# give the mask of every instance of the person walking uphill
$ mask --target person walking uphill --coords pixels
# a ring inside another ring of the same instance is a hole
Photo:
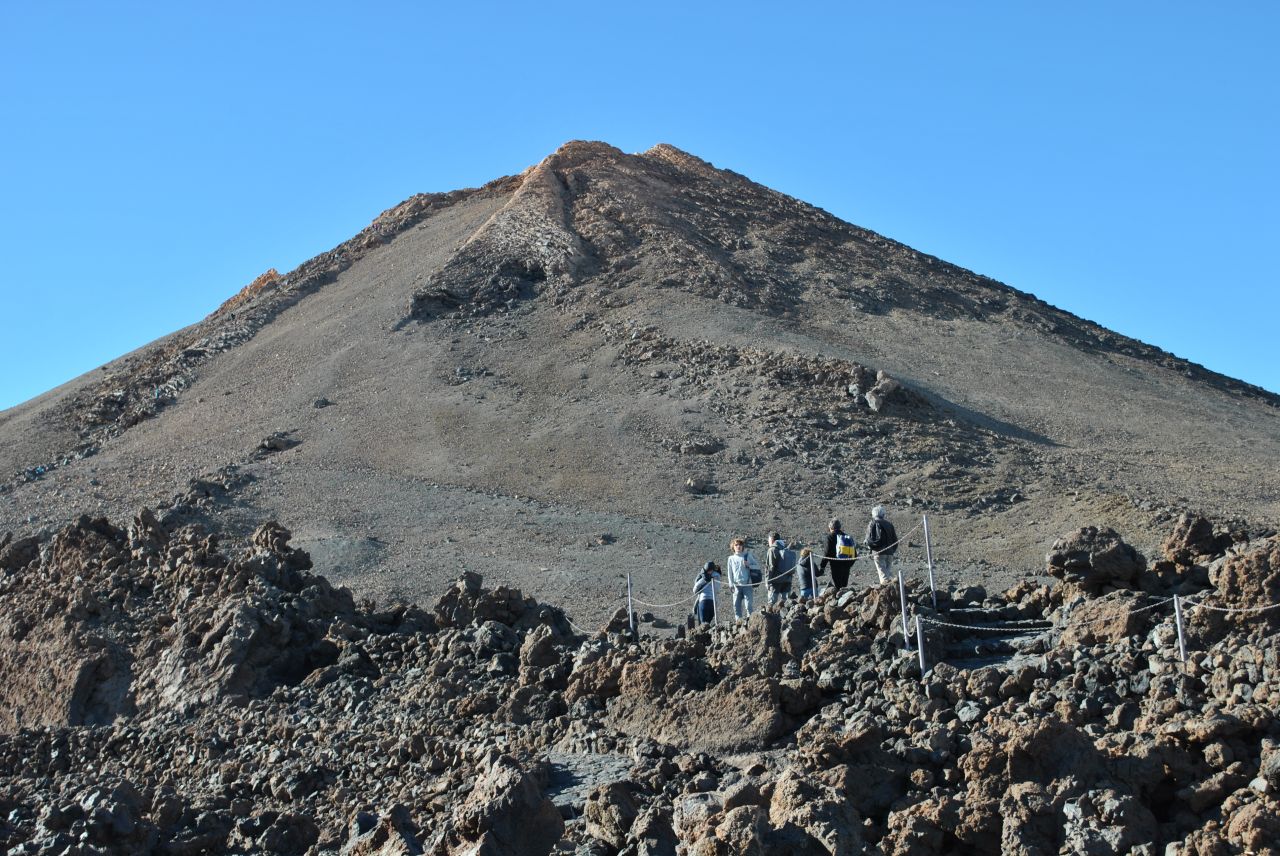
[[[734,587],[733,605],[735,618],[746,618],[751,614],[753,607],[753,583],[759,583],[761,571],[760,566],[755,558],[746,548],[745,539],[737,538],[732,541],[730,545],[732,552],[727,558],[726,569],[730,582]]]
[[[833,587],[840,588],[847,586],[851,567],[856,556],[856,548],[854,539],[843,531],[841,521],[833,518],[829,523],[825,551],[820,563],[820,571],[824,571],[830,566]]]
[[[818,593],[817,580],[819,574],[817,558],[808,547],[801,549],[799,555],[797,569],[800,579],[801,590],[800,595],[801,600],[808,600],[815,599]]]
[[[871,519],[868,525],[865,540],[866,545],[871,551],[880,584],[887,582],[890,576],[893,560],[898,544],[898,537],[892,523],[886,518],[883,506],[877,505],[871,511]]]
[[[765,560],[765,577],[768,586],[770,606],[781,604],[791,592],[793,579],[797,561],[796,553],[788,548],[786,543],[777,532],[769,534],[769,546]]]
[[[695,614],[699,623],[704,624],[712,623],[715,619],[716,599],[716,588],[721,576],[719,566],[712,561],[708,561],[695,580],[693,592],[697,597],[695,604]]]

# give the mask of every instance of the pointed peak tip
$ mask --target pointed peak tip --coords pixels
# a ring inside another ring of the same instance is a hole
[[[687,168],[714,169],[712,164],[670,143],[659,143],[641,152],[630,154],[606,142],[590,140],[570,140],[561,145],[543,160],[541,164],[558,163],[579,163],[596,158],[611,160],[636,157],[660,160],[673,165]]]
[[[659,143],[642,153],[643,157],[656,158],[680,167],[702,169],[715,169],[713,164],[691,153],[669,143]]]

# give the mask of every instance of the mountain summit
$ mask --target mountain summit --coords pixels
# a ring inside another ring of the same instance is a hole
[[[1280,398],[1048,306],[1032,296],[894,242],[667,145],[629,155],[603,143],[571,142],[525,172],[473,189],[415,196],[382,214],[355,238],[285,274],[265,273],[205,320],[0,415],[0,533],[50,528],[89,510],[122,518],[148,502],[192,523],[212,516],[245,534],[265,515],[281,519],[326,575],[368,594],[432,598],[460,565],[589,612],[617,594],[619,574],[630,570],[647,591],[682,594],[693,568],[723,555],[729,536],[775,530],[812,543],[833,514],[857,529],[871,504],[883,502],[904,532],[927,510],[944,572],[964,581],[997,582],[1040,571],[1047,543],[1067,529],[1104,519],[1140,546],[1156,544],[1183,507],[1202,511],[1226,527],[1280,520],[1280,482],[1268,462],[1280,457]]]

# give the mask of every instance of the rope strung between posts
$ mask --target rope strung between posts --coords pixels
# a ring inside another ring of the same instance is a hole
[[[1104,616],[1096,619],[1068,622],[1060,625],[1052,624],[1037,626],[1012,627],[988,625],[968,625],[943,621],[916,613],[916,617],[920,620],[936,626],[976,631],[1004,633],[1014,635],[1031,632],[1042,632],[1050,630],[1065,630],[1099,624],[1115,623],[1116,618],[1112,616]],[[1208,610],[1225,614],[1259,614],[1280,608],[1280,603],[1251,607],[1239,607],[1229,608],[1216,606],[1183,598],[1183,611]],[[1131,610],[1128,614],[1134,615],[1153,610],[1173,602],[1173,597],[1161,599],[1138,609]],[[1217,596],[1212,593],[1205,592],[1198,595],[1202,598]]]
[[[942,621],[915,612],[915,617],[927,623],[938,626],[969,630],[1018,634],[1030,632],[1041,632],[1054,629],[1055,625],[1050,624],[1045,626],[1025,627],[1015,627],[987,625],[969,625]]]
[[[1206,603],[1200,602],[1186,606],[1186,609],[1194,611],[1203,609],[1225,614],[1244,613],[1248,613],[1257,614],[1280,608],[1280,603],[1253,607],[1239,607],[1229,608],[1213,606]],[[1205,594],[1206,598],[1214,595]]]
[[[1064,630],[1076,627],[1082,627],[1099,624],[1115,623],[1115,616],[1103,616],[1095,619],[1077,621],[1066,623],[1060,626],[1060,629]],[[1140,614],[1173,602],[1173,597],[1159,600],[1146,606],[1135,609],[1130,611],[1130,615]]]
[[[1014,627],[987,625],[967,625],[941,621],[930,617],[916,614],[919,619],[934,625],[968,630],[1001,632],[1015,635],[1028,632],[1043,632],[1053,630],[1061,631],[1098,624],[1115,623],[1115,616],[1105,616],[1095,619],[1068,622],[1061,624],[1046,624],[1042,626],[1026,627]],[[1130,615],[1140,614],[1173,602],[1173,597],[1158,600],[1152,603],[1129,612]]]
[[[657,609],[661,609],[673,607],[689,603],[694,602],[701,597],[701,591],[691,596],[682,599],[678,601],[666,604],[660,604],[650,603],[638,598],[633,595],[632,599],[635,604]]]
[[[587,636],[592,636],[596,634],[585,631],[581,628],[570,619],[567,614],[562,612],[564,619],[569,625],[578,635]]]

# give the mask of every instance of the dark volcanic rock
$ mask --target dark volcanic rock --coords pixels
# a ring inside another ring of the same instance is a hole
[[[1113,588],[1130,587],[1146,567],[1145,559],[1133,548],[1124,542],[1114,530],[1089,526],[1081,529],[1069,538],[1057,541],[1046,559],[1049,574],[1077,586],[1086,593],[1096,594],[1108,587]]]
[[[936,659],[949,645],[945,629],[930,630],[928,673],[897,647],[892,587],[838,591],[733,625],[696,628],[684,639],[658,639],[605,629],[589,639],[573,634],[559,610],[468,573],[431,610],[361,603],[317,577],[279,524],[261,525],[241,554],[226,556],[212,535],[188,526],[171,531],[146,511],[124,529],[87,517],[44,541],[21,572],[0,578],[0,709],[6,717],[0,736],[0,844],[14,853],[340,852],[349,854],[762,853],[1261,852],[1273,844],[1280,801],[1280,638],[1263,613],[1218,613],[1194,604],[1254,604],[1274,594],[1275,538],[1233,549],[1214,577],[1235,590],[1210,589],[1188,605],[1189,660],[1179,662],[1169,603],[1125,588],[1095,599],[1078,591],[1058,614],[1060,638],[1036,655],[963,668]],[[990,613],[1020,620],[1048,611],[1063,593],[1027,584],[981,600]],[[907,597],[927,616],[929,592],[913,586]],[[972,603],[977,594],[956,592],[941,601]]]

